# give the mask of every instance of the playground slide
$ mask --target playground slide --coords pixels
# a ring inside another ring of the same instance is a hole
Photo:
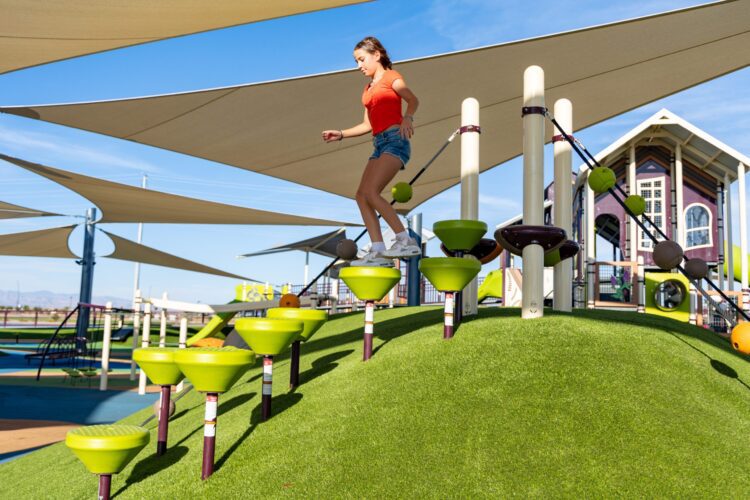
[[[189,347],[198,341],[205,338],[212,337],[221,331],[222,328],[226,326],[231,319],[235,316],[236,312],[229,312],[227,313],[216,313],[211,319],[203,328],[189,339],[188,339],[186,344]],[[238,300],[232,300],[230,304],[242,302]]]
[[[736,245],[733,245],[732,258],[733,256],[733,273],[735,281],[740,282],[741,280],[741,256],[740,247]],[[728,265],[727,258],[725,255],[724,270],[724,275],[728,277]],[[748,265],[750,269],[750,255],[746,255],[745,257],[748,261]]]
[[[485,278],[478,290],[478,301],[479,303],[488,298],[497,298],[501,299],[503,296],[503,274],[501,269],[490,271]]]

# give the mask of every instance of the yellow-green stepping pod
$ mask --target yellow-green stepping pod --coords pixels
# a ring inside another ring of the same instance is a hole
[[[149,442],[149,432],[141,427],[130,425],[101,425],[85,426],[67,432],[65,443],[81,461],[91,473],[110,475],[119,473]]]
[[[255,362],[255,353],[249,350],[232,347],[203,347],[195,348],[179,349],[174,355],[175,361],[182,372],[190,381],[198,392],[219,393],[226,392],[247,370]]]
[[[269,356],[275,356],[281,354],[304,330],[304,324],[301,320],[262,318],[241,318],[235,321],[235,329],[252,350],[260,355]]]
[[[481,221],[462,219],[457,220],[446,220],[436,222],[433,226],[433,231],[449,251],[468,251],[477,245],[488,229],[487,224]]]
[[[149,348],[141,348],[133,350],[133,359],[146,374],[153,383],[162,386],[176,385],[185,377],[177,365],[174,358],[175,354],[179,349],[177,348],[167,348],[151,347]]]
[[[267,318],[274,319],[286,319],[302,321],[304,327],[302,331],[295,340],[300,340],[305,342],[311,338],[313,334],[317,332],[328,319],[328,315],[326,311],[322,310],[293,308],[283,307],[271,308],[267,310]]]
[[[457,292],[463,290],[470,281],[478,274],[481,269],[481,263],[477,260],[473,258],[443,257],[436,257],[432,258],[424,258],[420,260],[419,269],[438,291],[452,291]]]
[[[401,272],[397,269],[389,267],[345,267],[340,270],[340,277],[358,298],[364,301],[379,301],[396,285],[401,278]]]

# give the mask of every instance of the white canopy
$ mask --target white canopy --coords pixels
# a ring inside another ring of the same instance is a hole
[[[190,34],[307,12],[363,2],[365,0],[239,0],[223,0],[219,3],[208,0],[138,0],[116,1],[68,0],[0,0],[0,74],[63,59]]]
[[[395,65],[420,100],[411,164],[393,181],[409,181],[460,124],[461,101],[468,96],[477,98],[481,106],[481,170],[486,170],[522,153],[522,74],[530,64],[540,65],[546,71],[547,107],[563,96],[573,101],[576,124],[583,128],[652,101],[750,65],[750,0],[732,0],[561,34],[403,62]],[[366,82],[358,71],[344,71],[294,79],[161,96],[85,103],[0,108],[5,112],[100,133],[224,163],[352,198],[372,147],[368,136],[325,145],[319,136],[322,129],[349,127],[361,120],[360,94]],[[459,181],[459,145],[452,145],[416,183],[412,200],[399,208],[410,209]]]
[[[294,225],[331,226],[351,225],[357,226],[362,224],[352,224],[234,206],[175,195],[107,181],[38,164],[1,154],[0,160],[4,160],[43,176],[62,185],[88,199],[101,209],[103,218],[97,222],[124,222],[212,224]]]
[[[76,226],[73,225],[64,227],[0,235],[0,255],[18,256],[70,258],[76,259],[78,257],[70,251],[68,244],[69,237],[75,227]]]

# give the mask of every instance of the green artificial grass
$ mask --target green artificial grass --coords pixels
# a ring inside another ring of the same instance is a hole
[[[463,323],[452,340],[442,341],[442,309],[406,308],[375,312],[375,355],[368,363],[361,362],[363,315],[357,312],[329,321],[302,349],[300,386],[296,392],[287,392],[289,359],[282,355],[274,364],[274,414],[268,422],[259,423],[261,379],[259,362],[219,402],[215,475],[203,483],[200,479],[203,419],[203,396],[192,392],[179,401],[169,428],[169,450],[164,457],[155,457],[156,421],[149,422],[153,440],[123,472],[113,478],[112,493],[118,498],[231,498],[255,496],[314,498],[456,498],[524,496],[543,497],[745,497],[750,489],[750,476],[741,472],[750,460],[750,412],[750,364],[713,333],[663,318],[632,313],[593,311],[559,314],[546,310],[544,319],[522,320],[518,309],[480,309],[479,316]],[[1,465],[0,498],[92,498],[98,480],[60,443]],[[122,421],[137,425],[153,412],[150,407]]]

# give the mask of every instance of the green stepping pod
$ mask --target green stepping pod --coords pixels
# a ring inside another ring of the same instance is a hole
[[[81,461],[90,472],[97,474],[116,474],[123,470],[126,465],[149,443],[149,432],[141,427],[130,425],[92,425],[72,430],[67,433],[65,443]]]
[[[340,270],[339,276],[360,300],[369,301],[379,301],[396,285],[401,278],[401,273],[398,269],[387,267],[345,267]]]
[[[326,321],[328,316],[327,312],[322,310],[281,307],[268,309],[267,314],[267,318],[276,319],[289,319],[302,321],[304,326],[303,330],[295,340],[300,340],[305,342],[311,338],[313,334],[317,332]]]
[[[460,219],[458,220],[448,220],[436,222],[433,226],[433,231],[449,251],[467,251],[473,248],[481,239],[488,230],[487,224],[481,221]]]
[[[300,334],[304,329],[303,321],[288,319],[258,318],[241,318],[235,321],[235,329],[252,350],[258,354],[272,356],[281,354]]]
[[[420,270],[438,291],[451,291],[456,292],[460,291],[478,274],[481,269],[481,263],[477,260],[473,258],[442,257],[428,258],[421,259],[419,266]]]
[[[225,392],[239,379],[255,361],[255,353],[249,350],[232,347],[203,347],[197,348],[180,349],[174,355],[175,361],[182,372],[190,381],[196,390],[202,392],[218,393]]]
[[[178,350],[177,348],[155,348],[140,348],[133,351],[133,359],[146,374],[151,381],[156,384],[161,386],[178,384],[184,377],[173,357]]]

